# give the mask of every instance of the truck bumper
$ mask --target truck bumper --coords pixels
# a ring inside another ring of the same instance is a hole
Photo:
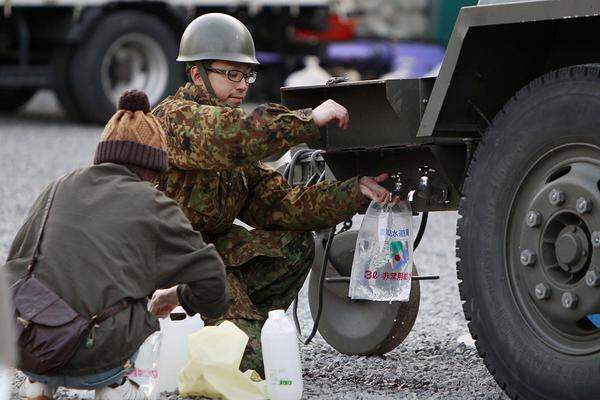
[[[37,88],[49,88],[53,87],[54,78],[51,66],[20,66],[2,65],[0,68],[0,89]]]

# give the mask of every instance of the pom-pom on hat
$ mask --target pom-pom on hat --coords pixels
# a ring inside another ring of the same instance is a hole
[[[157,119],[150,112],[150,107],[147,95],[143,91],[135,90],[129,90],[122,94],[118,102],[118,110],[107,124],[98,144],[93,164],[99,164],[107,162],[132,165],[160,172],[166,171],[168,167],[168,158],[166,137],[165,133]]]
[[[128,90],[123,93],[119,99],[118,104],[118,109],[128,110],[133,111],[142,111],[146,113],[150,112],[150,107],[148,98],[145,92],[137,90]]]

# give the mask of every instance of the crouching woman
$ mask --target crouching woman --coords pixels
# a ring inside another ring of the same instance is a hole
[[[147,299],[157,289],[177,286],[171,306],[154,312],[162,315],[179,302],[188,313],[217,317],[227,310],[229,299],[226,289],[223,262],[213,246],[205,244],[200,234],[194,230],[174,201],[166,197],[149,182],[167,169],[166,136],[149,111],[148,99],[143,92],[130,91],[121,96],[118,111],[107,124],[96,151],[94,164],[61,177],[42,192],[13,242],[6,265],[0,269],[11,285],[21,360],[19,366],[28,377],[20,388],[20,399],[52,400],[58,386],[96,391],[95,399],[146,399],[136,384],[125,377],[132,367],[137,350],[147,337],[159,328],[157,318],[147,310]]]

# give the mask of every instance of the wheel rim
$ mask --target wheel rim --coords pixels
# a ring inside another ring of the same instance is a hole
[[[600,147],[585,143],[556,145],[536,160],[521,182],[511,204],[505,243],[508,278],[513,297],[525,320],[536,335],[549,346],[562,353],[572,355],[587,355],[600,351],[600,332],[586,316],[600,313],[600,278],[600,253]]]
[[[112,44],[106,52],[101,65],[101,81],[105,94],[116,106],[119,96],[126,90],[133,89],[143,90],[148,96],[151,104],[157,103],[163,95],[168,83],[169,70],[166,55],[157,41],[146,35],[138,33],[131,33],[121,37]]]

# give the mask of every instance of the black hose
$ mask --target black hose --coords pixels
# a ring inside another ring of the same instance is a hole
[[[308,345],[312,340],[316,334],[322,312],[323,300],[323,291],[330,248],[335,234],[335,227],[331,227],[325,248],[321,272],[319,277],[318,296],[318,302],[317,313],[315,317],[313,327],[311,332],[307,338],[303,339],[300,325],[297,314],[298,300],[298,296],[294,299],[293,312],[294,322],[296,327],[298,338],[304,345]]]
[[[283,174],[284,178],[289,182],[290,186],[293,184],[293,175],[295,166],[299,159],[303,157],[308,153],[315,152],[311,149],[299,149],[294,155],[291,159],[290,163],[286,167]]]
[[[422,212],[422,217],[420,222],[420,226],[416,237],[413,246],[413,250],[414,252],[417,248],[424,234],[427,223],[428,217],[428,212]]]

